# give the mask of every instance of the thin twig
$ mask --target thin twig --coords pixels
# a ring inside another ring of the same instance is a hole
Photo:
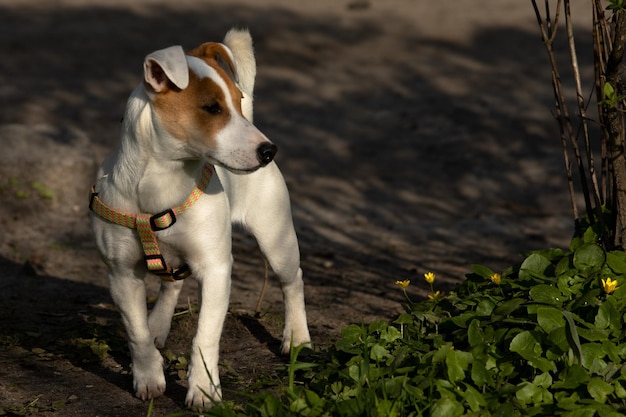
[[[601,137],[601,192],[602,204],[604,205],[613,200],[612,193],[612,185],[609,175],[609,165],[607,151],[608,134],[604,122],[604,115],[601,102],[603,98],[603,91],[605,68],[604,63],[608,60],[606,21],[600,0],[593,0],[593,29],[594,59],[595,86],[598,117],[600,127]]]
[[[256,305],[256,312],[259,313],[261,312],[261,308],[265,293],[267,288],[269,277],[269,266],[268,262],[264,257],[264,280],[262,288]]]

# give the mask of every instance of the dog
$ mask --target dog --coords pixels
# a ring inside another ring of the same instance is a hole
[[[132,362],[133,385],[137,397],[145,400],[163,395],[166,386],[162,357],[158,349],[165,343],[184,276],[193,275],[199,284],[200,307],[197,330],[192,343],[186,403],[192,409],[205,409],[222,398],[218,369],[219,342],[229,303],[232,257],[232,223],[241,224],[255,237],[263,254],[279,279],[284,298],[285,321],[280,352],[288,353],[291,347],[311,343],[306,317],[299,247],[293,224],[288,190],[282,175],[274,160],[277,147],[253,125],[253,94],[256,66],[251,37],[248,30],[230,29],[222,43],[205,43],[186,54],[181,46],[173,46],[148,54],[144,61],[144,80],[130,95],[122,122],[120,145],[101,165],[90,199],[92,229],[101,256],[108,267],[111,294],[125,325]],[[144,277],[154,272],[163,278],[156,304],[148,314]]]

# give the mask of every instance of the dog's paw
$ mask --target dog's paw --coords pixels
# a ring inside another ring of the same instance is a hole
[[[185,403],[188,408],[198,412],[211,408],[212,406],[221,402],[221,388],[210,385],[203,387],[196,385],[191,385],[187,393]]]
[[[133,384],[136,396],[142,400],[146,400],[159,397],[165,392],[166,384],[163,369],[163,359],[155,348],[156,356],[152,361],[144,360],[139,363],[134,361],[132,370],[133,376]]]
[[[135,395],[139,398],[144,401],[161,396],[165,392],[166,384],[164,376],[162,370],[159,375],[155,378],[149,378],[142,376],[134,376],[133,380]]]
[[[304,346],[305,347],[312,348],[311,340],[307,327],[302,331],[298,332],[290,331],[289,332],[285,329],[281,346],[281,353],[284,355],[288,355],[292,347]]]

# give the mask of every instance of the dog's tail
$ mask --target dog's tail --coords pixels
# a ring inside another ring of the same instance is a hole
[[[238,29],[232,28],[226,35],[223,42],[231,51],[234,57],[238,75],[238,79],[240,87],[246,95],[252,98],[256,73],[256,64],[251,36],[247,29]]]

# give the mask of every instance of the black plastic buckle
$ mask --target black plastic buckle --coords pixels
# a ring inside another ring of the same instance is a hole
[[[180,267],[175,269],[172,273],[172,278],[176,281],[183,280],[191,275],[191,270],[187,264],[185,264]]]
[[[172,209],[169,209],[154,215],[150,217],[149,221],[152,229],[153,231],[157,231],[164,230],[170,227],[174,224],[176,223],[176,216]],[[162,217],[166,216],[167,215],[171,216],[170,217],[171,221],[167,226],[159,226],[156,224],[156,220]]]
[[[93,211],[93,206],[95,198],[98,196],[98,193],[94,191],[92,191],[90,196],[89,209],[91,211]]]
[[[148,269],[149,272],[153,273],[158,275],[169,274],[168,268],[164,258],[162,255],[158,254],[159,255],[146,255],[145,257],[146,265]],[[154,270],[149,267],[148,262],[150,260],[155,260],[155,259],[160,261],[161,265],[161,269],[157,270]]]

